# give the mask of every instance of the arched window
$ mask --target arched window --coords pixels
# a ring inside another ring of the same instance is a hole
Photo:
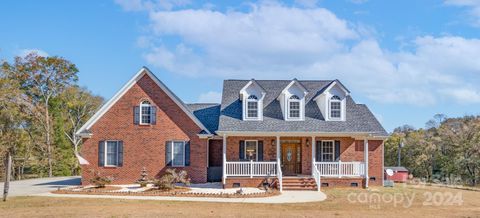
[[[300,99],[297,95],[293,95],[289,98],[288,103],[289,113],[289,118],[297,119],[301,117],[300,115],[301,113],[300,103],[301,103]]]
[[[250,95],[247,99],[246,106],[247,111],[246,116],[248,118],[258,118],[258,97],[254,95]]]
[[[330,118],[336,119],[340,119],[341,117],[341,110],[342,112],[341,103],[341,98],[335,95],[331,97],[330,102]]]
[[[152,110],[151,105],[149,101],[142,101],[140,105],[140,124],[151,124],[152,120]]]

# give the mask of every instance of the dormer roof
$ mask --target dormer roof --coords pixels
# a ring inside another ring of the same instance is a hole
[[[263,120],[258,122],[247,122],[242,120],[242,103],[239,99],[238,93],[252,80],[225,80],[223,86],[221,109],[218,132],[295,132],[342,133],[366,133],[384,136],[388,135],[379,122],[365,105],[360,104],[356,104],[350,95],[346,96],[346,121],[338,122],[325,121],[325,120],[317,104],[313,99],[328,88],[333,84],[337,84],[348,93],[351,93],[337,80],[254,80],[265,92],[265,96],[263,100]],[[284,119],[278,97],[288,86],[296,84],[304,88],[307,93],[305,96],[305,119],[301,121],[291,122]]]

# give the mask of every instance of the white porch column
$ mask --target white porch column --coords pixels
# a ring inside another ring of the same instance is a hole
[[[311,173],[313,177],[314,174],[314,168],[317,166],[315,165],[316,159],[316,145],[315,136],[312,136],[311,143],[310,143],[312,147],[312,162],[311,166],[312,164]]]
[[[366,178],[365,184],[366,188],[368,188],[369,178],[368,170],[369,166],[369,160],[368,162],[369,155],[368,153],[369,149],[368,140],[366,137],[364,140],[364,154],[365,170],[365,180]]]
[[[226,160],[227,162],[226,153],[227,147],[226,149],[227,143],[227,138],[226,134],[223,134],[223,169],[222,167],[223,173],[223,177],[222,175],[223,181],[223,185],[227,184],[226,183]]]
[[[277,168],[277,177],[279,184],[279,191],[282,192],[283,192],[283,183],[282,179],[283,175],[280,173],[281,169],[281,164],[280,160],[281,156],[280,149],[280,136],[276,136],[276,146]]]

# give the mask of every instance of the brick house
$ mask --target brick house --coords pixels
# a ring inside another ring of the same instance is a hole
[[[346,87],[339,80],[224,80],[221,104],[185,104],[173,93],[150,71],[144,67],[82,126],[77,133],[83,140],[81,155],[89,164],[82,164],[82,184],[87,184],[94,173],[114,177],[114,183],[132,183],[140,177],[141,169],[145,167],[150,176],[160,177],[167,168],[185,169],[195,184],[216,181],[222,182],[225,187],[248,186],[260,186],[268,180],[281,189],[315,189],[321,186],[335,187],[340,186],[353,186],[364,187],[383,184],[383,142],[388,134],[365,105],[355,103]]]

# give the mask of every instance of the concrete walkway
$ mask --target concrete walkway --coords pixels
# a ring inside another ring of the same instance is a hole
[[[10,197],[19,196],[26,196],[38,194],[43,193],[47,193],[58,189],[59,188],[65,188],[71,186],[75,186],[80,185],[81,180],[79,176],[73,176],[69,177],[59,177],[45,178],[31,179],[15,181],[10,181],[10,188],[8,196]],[[3,181],[0,185],[2,192],[4,184]]]
[[[222,198],[200,197],[176,197],[154,196],[119,196],[97,195],[68,194],[58,194],[46,193],[38,194],[35,196],[54,197],[60,197],[83,198],[95,198],[118,199],[145,200],[151,200],[174,201],[186,201],[209,202],[220,202],[227,203],[225,202],[238,203],[265,203],[270,204],[293,203],[298,203],[315,202],[322,201],[326,199],[326,195],[322,192],[310,191],[284,191],[281,195],[269,197],[249,198]]]
[[[20,196],[35,196],[56,197],[79,198],[95,198],[118,199],[152,200],[173,201],[187,201],[210,202],[222,202],[245,203],[301,203],[322,201],[326,199],[326,195],[322,192],[310,191],[284,191],[281,195],[269,197],[247,198],[224,198],[202,197],[178,197],[156,196],[119,196],[97,195],[71,194],[53,194],[49,192],[62,188],[80,185],[80,177],[76,176],[70,177],[62,177],[44,178],[14,181],[10,182],[10,188],[9,197]],[[217,187],[211,184],[204,184],[202,185],[193,185],[197,188],[213,189]],[[0,183],[0,187],[3,187],[3,183]]]

